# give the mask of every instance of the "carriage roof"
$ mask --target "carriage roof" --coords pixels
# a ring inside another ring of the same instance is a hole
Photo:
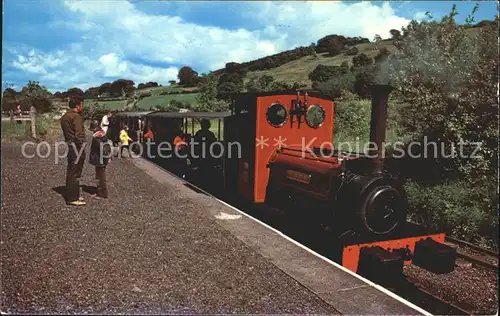
[[[150,111],[142,111],[136,112],[128,111],[124,112],[126,111],[122,112],[117,112],[113,114],[113,116],[118,117],[142,117],[152,112]]]
[[[231,115],[231,111],[219,112],[182,112],[184,113],[178,112],[173,112],[159,111],[157,112],[152,112],[147,115],[148,118],[188,118],[211,119],[218,119],[226,117]]]

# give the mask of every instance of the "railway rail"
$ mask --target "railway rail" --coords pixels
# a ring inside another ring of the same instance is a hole
[[[446,237],[447,244],[453,245],[457,247],[457,256],[477,266],[485,268],[492,270],[498,270],[498,253],[494,251],[480,247],[480,246],[458,239],[450,237]]]
[[[418,281],[407,277],[399,283],[397,287],[392,290],[397,294],[411,302],[435,314],[442,315],[471,315],[472,311],[465,309],[422,288],[416,285]]]

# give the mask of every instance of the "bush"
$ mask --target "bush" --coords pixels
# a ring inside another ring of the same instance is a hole
[[[359,53],[359,49],[357,47],[353,47],[349,49],[345,54],[346,55],[353,56],[358,54]]]
[[[332,78],[341,74],[341,68],[338,66],[328,66],[320,64],[316,66],[316,68],[308,75],[309,79],[313,82],[324,82]]]
[[[90,104],[85,106],[82,115],[85,120],[99,120],[108,112],[108,108],[107,110],[102,103],[96,102],[94,102]]]
[[[381,49],[380,49],[378,54],[374,57],[374,60],[376,64],[382,63],[386,61],[388,61],[387,60],[391,54],[391,52],[385,47]]]
[[[375,68],[373,67],[368,67],[358,68],[355,73],[355,78],[353,90],[358,95],[363,98],[370,98],[371,96],[370,86],[375,82],[376,76],[375,72]]]
[[[309,46],[307,47],[300,47],[273,55],[262,58],[248,62],[242,63],[227,63],[226,68],[215,71],[213,74],[219,76],[225,73],[235,72],[235,71],[244,73],[250,71],[266,70],[277,67],[289,62],[300,58],[306,56],[314,54],[314,46]]]
[[[460,239],[477,242],[486,236],[498,245],[498,236],[497,232],[498,222],[497,208],[498,198],[488,194],[488,191],[478,187],[472,187],[469,181],[455,181],[436,185],[424,185],[414,182],[410,182],[405,185],[410,205],[410,216],[412,220],[438,230],[441,230]],[[485,189],[493,184],[483,183]]]
[[[316,47],[316,53],[322,53],[327,52],[331,54],[333,53],[336,54],[344,49],[345,46],[354,46],[358,44],[364,43],[368,43],[369,39],[358,37],[351,38],[333,34],[335,35],[329,35],[322,38],[318,40]]]
[[[366,54],[362,53],[357,56],[353,57],[352,62],[352,66],[353,64],[351,71],[365,67],[373,64],[373,59],[367,56]]]
[[[457,13],[454,7],[451,13],[440,22],[412,22],[403,31],[398,57],[390,59],[390,80],[411,106],[404,108],[402,125],[414,140],[426,136],[438,140],[449,153],[453,144],[457,145],[461,143],[470,144],[475,141],[481,144],[477,160],[467,157],[437,158],[447,169],[443,168],[443,177],[450,173],[454,174],[459,173],[464,177],[470,179],[483,179],[492,175],[497,182],[498,144],[498,30],[494,25],[485,27],[476,35],[466,34],[465,29],[456,25],[454,17]],[[449,160],[453,162],[452,170],[448,170]],[[467,146],[469,154],[475,146]]]
[[[337,141],[354,141],[357,137],[361,141],[365,141],[369,139],[370,128],[371,102],[367,100],[346,99],[335,103],[336,106],[334,116],[335,120],[334,127],[334,134]]]
[[[197,82],[198,73],[191,68],[192,67],[185,66],[180,69],[178,73],[179,85],[192,85],[197,83],[198,81]]]
[[[323,94],[333,99],[340,98],[343,92],[344,91],[354,92],[354,89],[355,78],[354,74],[350,72],[333,78],[325,82],[315,84],[314,88],[318,90]]]

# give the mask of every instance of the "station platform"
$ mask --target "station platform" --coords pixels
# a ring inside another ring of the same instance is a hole
[[[183,182],[145,159],[114,159],[108,167],[107,174],[110,198],[105,200],[93,200],[85,193],[86,207],[71,207],[66,205],[61,195],[64,190],[66,160],[55,163],[53,154],[46,158],[24,158],[20,146],[2,145],[1,312],[6,313],[52,313],[217,314],[370,314],[413,315],[427,313],[378,286],[359,277],[302,246],[266,225],[213,197],[192,189]],[[93,167],[86,163],[81,184],[84,192],[91,192],[95,184]]]

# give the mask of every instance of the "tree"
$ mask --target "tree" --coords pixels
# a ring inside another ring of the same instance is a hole
[[[353,56],[358,54],[359,52],[358,48],[357,47],[353,47],[349,49],[349,50],[344,54],[347,55]]]
[[[343,61],[340,67],[340,69],[339,69],[341,74],[346,74],[348,73],[350,69],[349,70],[349,65],[348,61]]]
[[[341,70],[339,66],[328,66],[320,64],[308,75],[309,79],[313,82],[324,82],[331,78],[340,74],[341,74]]]
[[[498,85],[498,29],[494,25],[486,27],[476,34],[467,34],[464,28],[456,24],[455,19],[457,12],[454,5],[452,11],[439,22],[433,21],[411,22],[403,31],[398,57],[391,59],[390,81],[412,106],[404,108],[403,123],[408,132],[415,138],[426,136],[440,139],[440,143],[445,145],[449,151],[453,144],[464,142],[481,142],[480,152],[476,154],[481,158],[476,159],[458,158],[440,160],[441,171],[449,174],[452,170],[472,181],[479,179],[496,179],[496,168],[498,160],[498,101],[497,97]]]
[[[132,94],[135,89],[135,83],[131,80],[123,79],[119,79],[114,81],[113,81],[109,87],[108,91],[112,96],[117,97],[121,96],[122,97],[126,97],[132,95]]]
[[[85,98],[90,98],[88,99],[97,98],[99,94],[99,87],[91,87],[85,91]]]
[[[223,100],[220,100],[217,98],[218,92],[217,88],[219,80],[218,76],[212,73],[210,73],[201,77],[200,84],[200,89],[198,94],[196,98],[196,111],[226,111],[229,107],[229,103]]]
[[[7,89],[3,92],[3,96],[4,100],[6,98],[14,99],[17,95],[17,93],[14,89],[10,88],[5,88]]]
[[[176,81],[175,80],[172,80],[168,81],[169,85],[171,85],[171,86],[176,84]]]
[[[140,83],[137,88],[138,89],[142,89],[154,87],[158,87],[158,83],[156,82],[148,82],[146,83]]]
[[[378,64],[385,62],[389,57],[391,54],[391,52],[385,47],[383,47],[383,48],[379,50],[379,52],[374,58],[375,63]]]
[[[192,67],[185,66],[180,69],[178,73],[179,85],[193,85],[197,83],[198,73],[191,68]]]
[[[316,59],[318,58],[316,51],[316,44],[313,42],[312,42],[309,47],[310,49],[313,53],[313,58]]]
[[[408,104],[400,109],[400,124],[406,137],[420,144],[438,144],[437,154],[431,145],[426,158],[409,158],[402,169],[407,177],[413,180],[407,188],[411,209],[415,214],[425,218],[432,217],[432,222],[449,233],[458,234],[459,238],[493,240],[498,244],[498,96],[498,15],[494,25],[484,27],[478,32],[471,32],[456,23],[457,7],[453,6],[451,12],[440,21],[413,21],[403,29],[397,52],[389,61],[388,79]],[[413,155],[424,155],[426,147],[421,146],[420,151],[413,147]]]
[[[331,98],[336,99],[340,98],[344,91],[354,92],[355,75],[349,72],[342,75],[334,77],[324,82],[319,83],[314,87],[323,94]]]
[[[391,35],[391,39],[396,40],[397,40],[401,37],[401,33],[400,31],[395,29],[392,29],[389,31]]]
[[[329,35],[324,37],[319,40],[318,41],[316,47],[316,53],[322,53],[327,52],[332,56],[336,55],[341,52],[344,48],[344,46],[348,43],[348,39],[347,39],[343,36],[337,35],[333,34],[335,35]]]
[[[111,85],[112,84],[108,82],[103,84],[99,87],[99,95],[110,95],[111,93],[111,89],[110,91]]]
[[[375,71],[375,67],[371,65],[361,68],[357,69],[355,73],[355,78],[354,85],[353,89],[356,94],[363,98],[370,98],[371,95],[370,86],[375,83],[376,75]]]
[[[379,34],[375,34],[373,42],[374,41],[376,43],[380,42],[381,40],[382,42],[382,38]]]
[[[373,59],[369,57],[364,53],[362,53],[352,58],[352,67],[351,71],[368,66],[373,64]]]
[[[220,96],[225,94],[242,92],[244,87],[244,74],[240,72],[236,71],[234,72],[230,72],[222,74],[219,78],[219,81],[217,89]]]
[[[21,106],[28,109],[32,106],[40,113],[45,113],[49,112],[53,110],[53,104],[51,98],[51,94],[45,87],[40,85],[38,81],[29,81],[27,86],[23,87],[21,94]]]
[[[66,93],[66,97],[77,97],[83,99],[84,99],[85,95],[85,93],[80,89],[76,87],[72,88],[70,88]]]

